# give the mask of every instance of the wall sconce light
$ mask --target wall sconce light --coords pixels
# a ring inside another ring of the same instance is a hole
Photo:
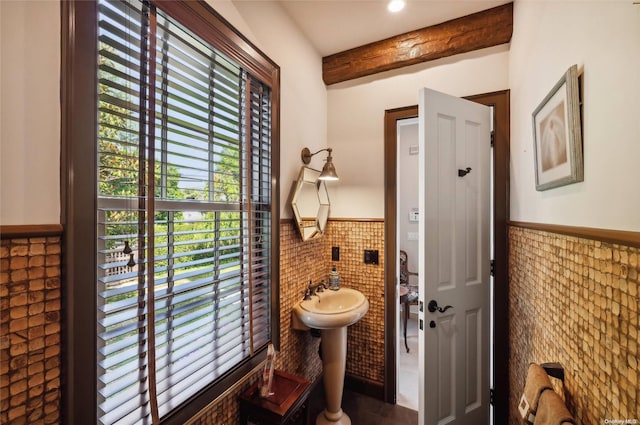
[[[339,178],[336,172],[332,159],[331,153],[333,149],[329,148],[322,149],[312,154],[309,149],[305,147],[301,153],[301,159],[305,165],[309,164],[313,156],[323,151],[327,151],[328,153],[325,164],[319,177],[317,177],[321,180],[338,180]]]

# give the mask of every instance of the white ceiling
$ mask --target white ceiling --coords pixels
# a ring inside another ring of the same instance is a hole
[[[395,15],[386,10],[388,0],[281,0],[280,4],[322,56],[329,55],[410,31],[426,27],[508,3],[513,0],[407,0],[405,9]]]

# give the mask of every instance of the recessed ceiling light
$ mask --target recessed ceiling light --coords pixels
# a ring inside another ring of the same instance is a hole
[[[401,11],[405,6],[405,1],[403,0],[391,0],[388,5],[387,7],[389,11],[395,13]]]

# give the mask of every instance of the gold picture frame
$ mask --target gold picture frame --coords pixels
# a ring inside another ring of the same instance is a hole
[[[577,65],[572,65],[532,113],[533,125],[535,164],[536,190],[541,191],[583,181],[584,175],[579,86]]]

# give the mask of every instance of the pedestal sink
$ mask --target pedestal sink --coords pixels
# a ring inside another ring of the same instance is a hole
[[[346,360],[347,342],[347,327],[355,323],[365,315],[369,307],[369,302],[361,292],[350,288],[342,288],[336,291],[328,290],[318,293],[307,300],[302,300],[294,306],[292,316],[292,328],[299,330],[320,329],[322,341],[323,378],[325,391],[326,407],[324,411],[319,414],[316,420],[316,425],[350,425],[351,421],[347,414],[343,412],[341,408]]]

